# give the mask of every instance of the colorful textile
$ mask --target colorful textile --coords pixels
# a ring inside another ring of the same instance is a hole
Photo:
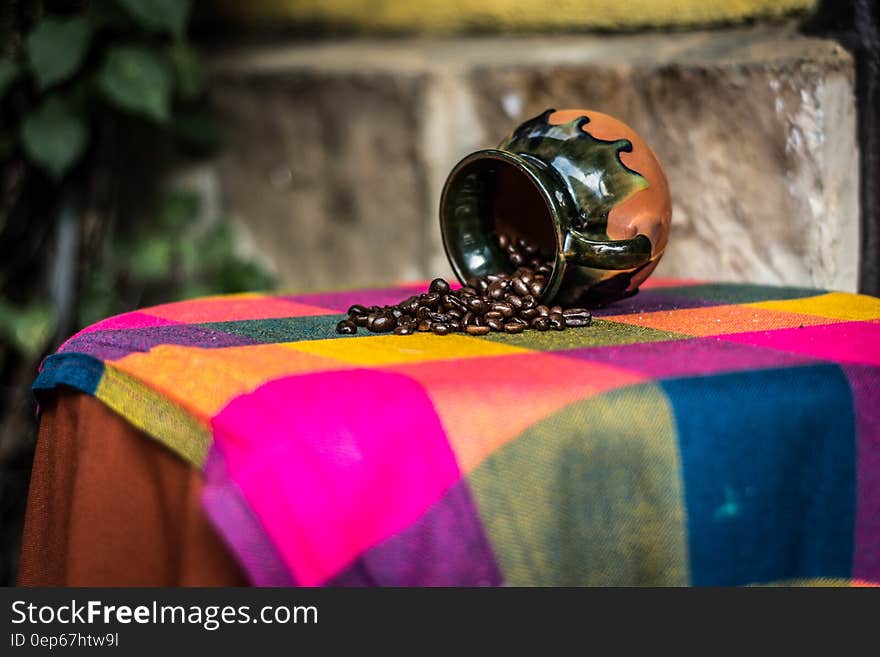
[[[333,329],[351,303],[388,304],[424,290],[426,285],[294,295],[235,295],[162,305],[108,319],[75,335],[45,362],[34,387],[39,399],[60,384],[86,391],[205,472],[205,512],[256,585],[737,585],[773,583],[880,583],[880,300],[867,296],[803,289],[653,280],[636,296],[596,312],[593,326],[561,332],[436,336],[431,334],[339,336]]]

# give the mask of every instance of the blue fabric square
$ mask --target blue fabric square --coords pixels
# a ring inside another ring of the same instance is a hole
[[[694,585],[737,585],[778,581],[792,578],[851,577],[856,496],[856,434],[852,399],[847,379],[838,366],[822,364],[771,370],[746,371],[701,378],[667,380],[661,383],[673,406],[679,437],[688,522],[691,580]]]

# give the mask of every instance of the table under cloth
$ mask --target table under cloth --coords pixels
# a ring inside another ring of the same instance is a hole
[[[764,583],[880,583],[880,299],[820,290],[653,279],[636,296],[596,311],[591,327],[510,335],[336,334],[334,328],[351,304],[391,304],[425,290],[426,284],[306,294],[242,294],[161,305],[111,318],[80,331],[44,362],[33,388],[40,403],[48,405],[61,385],[89,394],[202,473],[201,508],[253,585],[734,585]],[[138,523],[138,518],[106,518],[107,523]]]

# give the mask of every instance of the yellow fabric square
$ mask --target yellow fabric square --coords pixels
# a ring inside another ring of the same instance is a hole
[[[871,296],[838,292],[833,292],[813,297],[780,301],[769,301],[756,303],[747,305],[761,308],[852,321],[880,319],[880,299]]]
[[[113,363],[114,368],[140,380],[206,422],[234,397],[245,394],[270,381],[287,376],[339,369],[344,369],[346,365],[335,360],[292,350],[285,344],[265,344],[213,349],[173,345],[162,345],[145,352],[132,353]]]
[[[289,344],[290,348],[300,351],[331,358],[350,364],[364,366],[379,366],[397,363],[417,362],[466,358],[485,357],[529,352],[529,350],[492,341],[457,335],[438,336],[428,333],[417,333],[409,336],[398,336],[392,335],[306,341]]]
[[[212,436],[207,422],[201,422],[176,403],[135,378],[106,364],[103,376],[94,395],[133,425],[153,437],[194,466],[201,468],[212,440]]]

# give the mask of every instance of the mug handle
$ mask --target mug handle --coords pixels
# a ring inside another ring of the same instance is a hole
[[[640,234],[633,238],[622,240],[612,240],[604,241],[591,239],[579,231],[571,228],[567,233],[564,244],[564,253],[566,261],[576,265],[607,270],[626,270],[642,266],[651,260],[652,246],[650,240],[644,235]]]

